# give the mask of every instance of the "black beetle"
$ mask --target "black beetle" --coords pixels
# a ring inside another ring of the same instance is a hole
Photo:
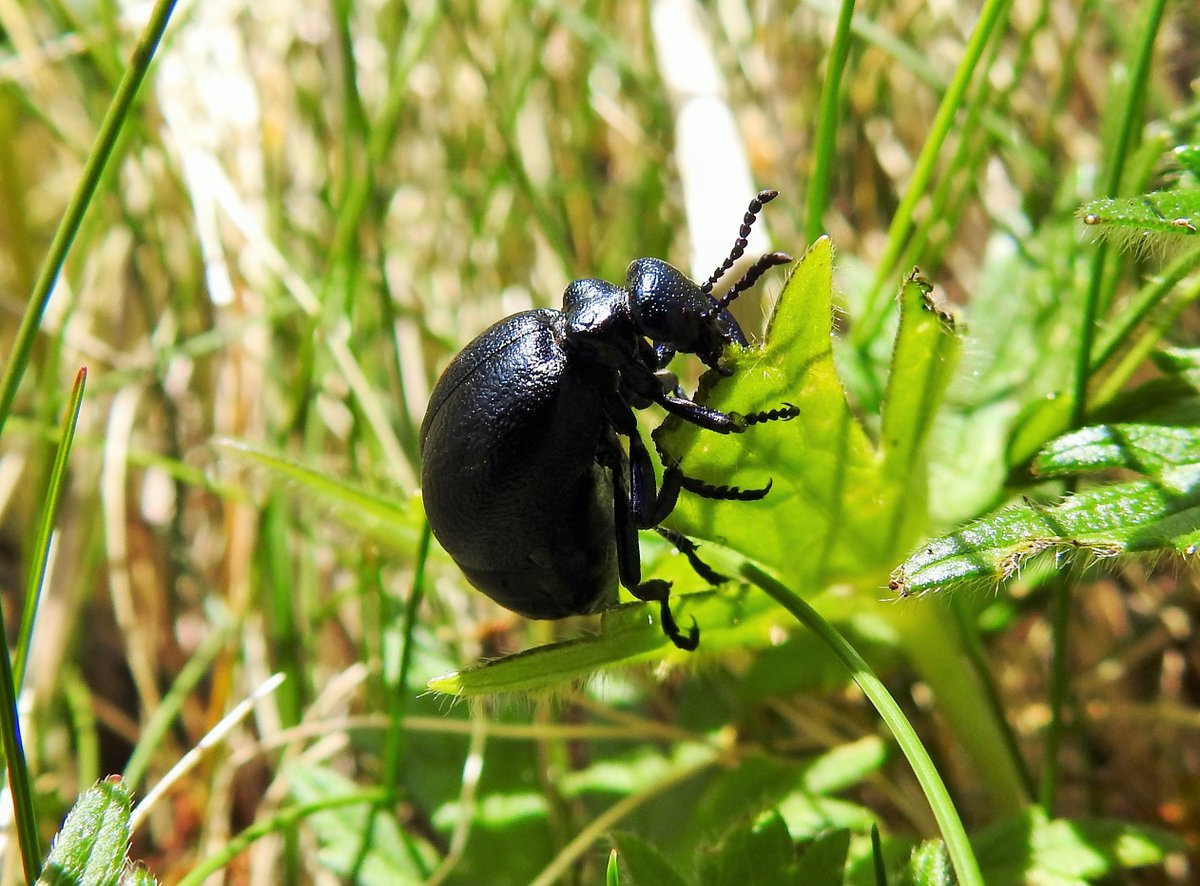
[[[659,526],[675,506],[681,488],[712,498],[757,500],[770,490],[711,486],[688,477],[665,454],[662,487],[656,489],[654,466],[637,427],[634,410],[655,403],[684,420],[720,433],[739,433],[757,422],[791,419],[799,412],[794,406],[748,415],[721,412],[686,399],[665,367],[676,352],[690,353],[724,374],[718,360],[729,343],[746,344],[745,337],[727,305],[771,267],[793,260],[780,251],[762,256],[719,301],[710,294],[713,286],[744,252],[755,216],[778,192],[766,190],[751,202],[729,258],[701,286],[661,259],[643,258],[630,263],[625,288],[597,279],[575,280],[565,290],[562,309],[524,310],[497,323],[465,347],[448,366],[434,388],[420,432],[424,504],[432,532],[474,585],[498,603],[530,619],[553,619],[594,612],[615,602],[617,579],[640,600],[659,602],[663,632],[681,649],[696,649],[700,632],[694,623],[685,637],[668,609],[669,583],[660,579],[642,582],[637,530],[655,529],[677,546],[702,576],[716,584],[721,578],[701,562],[688,538]],[[628,440],[628,456],[618,438]]]

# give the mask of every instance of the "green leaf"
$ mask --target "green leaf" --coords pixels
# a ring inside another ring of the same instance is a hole
[[[506,693],[548,691],[590,676],[604,668],[665,661],[687,662],[696,654],[679,650],[665,637],[657,623],[659,607],[640,603],[630,603],[605,611],[600,618],[600,633],[553,643],[435,677],[427,684],[432,691],[465,697]],[[694,618],[704,629],[701,650],[705,654],[740,645],[768,646],[773,628],[785,618],[765,595],[753,590],[696,593],[672,597],[672,612],[682,626]]]
[[[916,886],[951,886],[957,882],[945,844],[940,840],[929,840],[920,844],[913,852],[907,871],[908,881]]]
[[[663,855],[651,844],[630,832],[619,831],[613,834],[612,838],[618,854],[620,865],[629,883],[635,886],[686,886],[687,882],[671,865]]]
[[[299,495],[304,501],[324,506],[347,526],[391,549],[404,552],[414,551],[419,537],[423,514],[415,497],[404,504],[345,482],[331,475],[302,465],[246,442],[232,439],[217,440],[217,446],[224,451],[268,469],[279,486]]]
[[[681,744],[674,746],[669,755],[665,755],[656,748],[648,747],[625,756],[607,758],[563,777],[562,789],[565,796],[576,797],[588,793],[604,793],[624,796],[636,793],[651,784],[672,780],[676,774],[716,764],[716,750],[704,744]]]
[[[792,833],[799,836],[814,835],[832,829],[844,828],[858,831],[865,830],[878,821],[875,813],[860,804],[845,800],[796,791],[777,803],[779,813],[785,818]]]
[[[1186,844],[1177,836],[1158,829],[1109,819],[1051,820],[1039,809],[1032,809],[1024,815],[993,824],[975,839],[979,859],[988,883],[1002,886],[1038,882],[1062,884],[1083,884],[1112,877],[1120,871],[1161,863],[1169,853],[1186,851]]]
[[[877,736],[868,736],[836,747],[803,764],[801,779],[804,789],[813,794],[828,794],[847,789],[880,770],[889,757],[888,745]]]
[[[890,512],[885,503],[895,494],[894,486],[884,481],[876,451],[849,408],[834,366],[831,336],[832,247],[827,237],[814,243],[789,277],[760,346],[741,350],[727,358],[733,374],[725,378],[712,371],[703,375],[697,400],[717,409],[745,414],[793,403],[801,412],[793,421],[760,424],[739,435],[720,436],[670,417],[655,434],[656,442],[668,453],[681,460],[685,472],[710,484],[752,487],[774,481],[770,494],[758,502],[714,502],[685,494],[668,523],[691,537],[716,541],[774,569],[786,583],[804,592],[813,593],[835,579],[848,580],[882,568],[888,553],[878,541],[878,526]]]
[[[1200,390],[1200,348],[1165,347],[1155,352],[1152,356],[1154,363],[1165,373],[1181,376],[1190,382],[1192,388]]]
[[[796,882],[818,886],[839,886],[845,881],[845,870],[851,835],[848,829],[840,828],[823,832],[809,840],[803,841],[800,847],[801,856],[796,868]]]
[[[1186,483],[1190,472],[1188,466],[1200,464],[1200,427],[1128,423],[1089,427],[1060,437],[1047,446],[1034,461],[1034,472],[1047,478],[1099,469],[1126,468],[1165,482],[1174,488],[1179,479]]]
[[[701,854],[698,865],[701,884],[715,886],[734,884],[741,886],[800,883],[796,866],[796,855],[787,826],[777,812],[769,812],[754,822],[748,822],[735,828],[726,835],[715,849]]]
[[[1183,188],[1175,190],[1154,192],[1127,198],[1105,198],[1082,204],[1077,215],[1086,225],[1096,228],[1102,235],[1122,248],[1155,249],[1170,246],[1174,241],[1185,242],[1200,237],[1200,189]]]
[[[430,846],[403,832],[389,809],[373,815],[369,803],[317,811],[304,820],[316,837],[319,859],[324,867],[345,878],[357,867],[357,882],[365,884],[386,884],[424,879],[436,863],[436,855]],[[300,803],[310,804],[338,795],[355,793],[358,789],[353,782],[325,767],[298,763],[287,765],[287,782],[290,794]],[[365,857],[358,858],[369,823],[372,831]],[[421,858],[425,868],[418,867],[414,857]]]
[[[904,596],[972,584],[1002,582],[1018,571],[1032,556],[1049,550],[1065,558],[1083,551],[1101,559],[1129,552],[1169,548],[1191,555],[1200,541],[1200,469],[1192,465],[1190,472],[1180,472],[1178,489],[1170,490],[1155,481],[1136,481],[1089,489],[1050,507],[1028,501],[1001,509],[950,534],[934,540],[895,569],[890,586]]]
[[[71,883],[80,886],[101,886],[118,883],[124,867],[130,836],[129,821],[132,797],[119,776],[111,776],[99,782],[79,797],[54,841],[49,857],[37,882],[41,886],[64,886]]]
[[[882,406],[882,429],[883,475],[899,484],[891,496],[892,512],[882,533],[881,543],[888,551],[907,547],[927,524],[928,480],[926,445],[936,415],[958,362],[961,340],[952,318],[937,308],[931,298],[932,286],[915,269],[902,286],[900,294],[900,319],[886,392]]]

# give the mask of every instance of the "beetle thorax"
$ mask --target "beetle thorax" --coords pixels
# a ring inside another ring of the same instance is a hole
[[[565,291],[563,312],[566,318],[568,349],[598,363],[618,370],[638,357],[641,338],[634,314],[630,292],[606,281],[595,279],[584,279],[572,282]]]

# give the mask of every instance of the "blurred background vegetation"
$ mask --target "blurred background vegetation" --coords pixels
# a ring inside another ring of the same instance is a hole
[[[728,247],[751,184],[782,191],[764,216],[773,245],[800,256],[814,232],[828,231],[836,248],[837,356],[853,410],[874,430],[890,348],[892,294],[914,264],[968,317],[962,373],[931,469],[933,526],[943,531],[1001,501],[1022,410],[1072,383],[1081,290],[1096,247],[1074,210],[1097,195],[1150,5],[1124,0],[1012,0],[1000,12],[902,239],[888,235],[981,11],[979,3],[865,3],[855,11],[824,206],[808,206],[824,75],[838,10],[832,2],[414,2],[246,3],[180,2],[57,283],[0,448],[0,592],[14,642],[62,415],[80,366],[89,376],[22,695],[25,744],[44,836],[83,788],[114,772],[143,794],[235,704],[278,671],[288,679],[158,802],[134,836],[132,855],[173,881],[256,822],[265,832],[226,868],[233,882],[311,881],[323,872],[466,883],[524,883],[563,872],[570,882],[599,882],[611,827],[651,843],[681,868],[812,756],[854,747],[852,770],[811,791],[849,790],[784,818],[864,829],[877,820],[901,854],[937,830],[903,760],[885,750],[872,710],[812,643],[702,657],[695,666],[627,669],[546,697],[472,706],[425,694],[431,676],[590,627],[524,622],[472,591],[436,544],[424,571],[416,437],[431,383],[455,351],[502,315],[557,302],[568,280],[589,275],[620,281],[631,258],[660,255],[703,278]],[[1195,573],[1172,562],[1140,563],[1092,576],[1073,600],[1068,665],[1076,703],[1054,813],[1108,816],[1176,831],[1195,849],[1200,821]],[[7,363],[35,278],[148,13],[144,4],[0,3],[0,361]],[[1044,570],[1030,570],[1010,590],[978,600],[991,670],[1023,755],[1035,762],[1043,747],[1052,644]],[[1169,148],[1196,137],[1200,18],[1191,2],[1167,3],[1134,135],[1127,193],[1172,181]],[[924,681],[883,652],[889,682],[939,762],[969,829],[994,822],[994,811],[941,720]],[[1120,304],[1174,255],[1154,249],[1108,254],[1106,304]],[[313,472],[303,481],[243,455],[243,444]],[[1195,345],[1197,316],[1180,305],[1165,333]],[[1196,869],[1179,853],[1150,876],[1185,883]],[[382,515],[350,500],[341,483],[394,506]],[[425,598],[406,636],[405,607],[420,574]],[[714,157],[681,150],[683,138],[736,149]],[[377,805],[372,843],[355,791]],[[740,310],[756,333],[768,303]],[[395,682],[401,648],[411,657],[403,686]],[[671,53],[694,59],[679,81]],[[304,802],[331,809],[287,817]],[[697,130],[687,108],[711,109]],[[990,307],[972,323],[974,298]]]

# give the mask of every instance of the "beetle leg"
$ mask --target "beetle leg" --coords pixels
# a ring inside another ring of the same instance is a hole
[[[755,501],[762,500],[770,492],[773,482],[770,478],[764,487],[753,489],[744,489],[740,487],[727,485],[717,486],[692,477],[682,476],[682,487],[692,493],[702,497],[716,500],[737,501]]]
[[[656,450],[664,467],[663,489],[660,493],[660,497],[665,495],[668,481],[672,481],[692,493],[710,499],[736,501],[757,501],[763,499],[769,492],[774,482],[769,478],[766,485],[760,488],[746,489],[736,486],[711,484],[683,473],[680,462],[666,451],[659,441],[655,439]],[[663,514],[663,520],[675,506],[673,500],[672,507]]]
[[[636,432],[629,437],[630,445],[631,485],[631,503],[636,529],[649,529],[658,527],[671,513],[677,505],[680,492],[685,486],[687,479],[677,465],[664,462],[664,471],[661,485],[656,490],[653,463],[640,435]]]
[[[606,441],[602,446],[605,451],[603,461],[611,467],[615,476],[620,471],[623,480],[625,471],[629,471],[629,507],[635,529],[649,528],[665,517],[665,512],[661,517],[653,463],[641,437],[634,414],[623,398],[619,396],[607,397],[604,403],[606,416],[614,431],[629,440],[629,455],[627,460],[615,438]],[[674,507],[675,501],[671,500],[667,513]],[[678,498],[678,489],[674,490],[674,499]]]
[[[784,404],[783,408],[744,415],[734,412],[727,413],[705,406],[666,390],[657,376],[644,365],[638,364],[623,369],[621,376],[623,390],[639,399],[648,399],[660,405],[667,411],[689,422],[705,429],[724,434],[744,432],[750,425],[776,420],[789,420],[799,414],[799,410],[792,404]],[[613,414],[617,409],[613,404],[606,408],[618,432],[625,436],[629,436],[624,427],[623,421]],[[625,402],[620,411],[629,412],[629,403]]]
[[[664,392],[654,399],[668,411],[702,428],[724,434],[744,432],[750,426],[771,421],[788,421],[800,415],[799,408],[787,402],[780,408],[761,411],[745,415],[735,412],[722,412],[679,397],[674,397]]]
[[[614,435],[610,435],[601,445],[598,460],[611,469],[613,492],[615,536],[619,577],[622,585],[641,601],[659,603],[662,630],[678,648],[690,651],[698,648],[699,630],[694,621],[686,636],[682,634],[669,609],[670,583],[660,579],[641,582],[640,552],[634,509],[624,475],[624,455]]]
[[[668,604],[670,583],[660,579],[643,582],[630,591],[643,602],[658,602],[660,606],[660,619],[663,632],[677,647],[686,651],[693,651],[698,647],[700,631],[693,617],[687,636],[683,635],[673,617]]]
[[[723,434],[738,433],[744,430],[745,426],[740,416],[729,414],[698,404],[693,401],[670,394],[660,388],[657,396],[652,398],[666,410],[697,426]]]
[[[682,554],[687,558],[694,571],[704,580],[714,585],[725,583],[729,579],[711,568],[698,556],[696,543],[680,532],[660,526],[655,526],[653,530],[668,541]]]

